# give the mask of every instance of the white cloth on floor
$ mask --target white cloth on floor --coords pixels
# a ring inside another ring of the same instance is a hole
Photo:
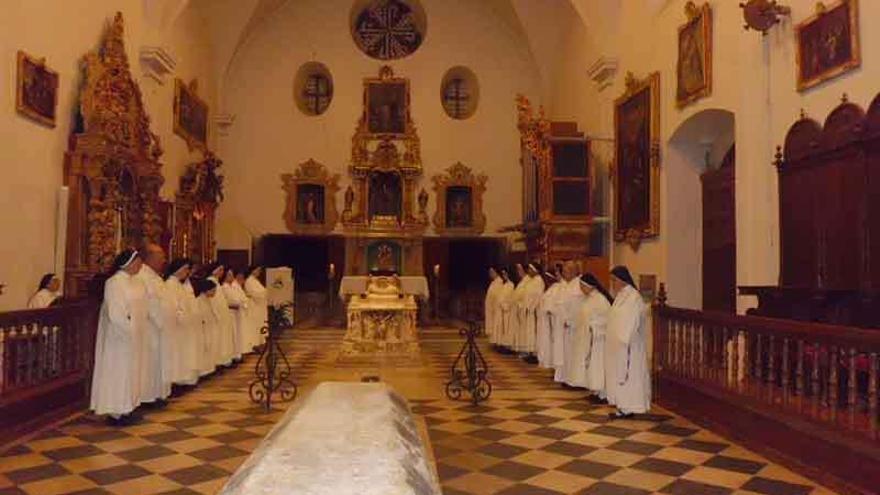
[[[142,347],[141,343],[147,320],[147,303],[145,289],[139,281],[124,271],[119,271],[108,279],[104,287],[104,295],[96,337],[95,364],[93,372],[90,407],[96,414],[124,415],[130,413],[139,405],[141,388],[140,375]]]
[[[618,291],[609,314],[606,336],[606,365],[605,370],[608,401],[624,413],[644,413],[651,409],[651,384],[647,350],[647,307],[638,291],[629,285]]]

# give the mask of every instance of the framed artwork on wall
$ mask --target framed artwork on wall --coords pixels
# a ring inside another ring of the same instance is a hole
[[[208,105],[200,99],[196,93],[197,86],[195,80],[189,85],[184,84],[182,80],[176,79],[175,84],[174,115],[174,132],[183,138],[191,149],[206,149],[208,134]]]
[[[702,7],[698,7],[690,0],[684,8],[689,21],[679,27],[678,38],[678,49],[676,102],[679,109],[701,98],[711,94],[712,86],[712,12],[709,3],[704,3]]]
[[[656,71],[643,80],[636,80],[631,73],[627,74],[625,93],[615,101],[615,158],[613,170],[615,218],[615,240],[619,242],[626,241],[634,250],[638,248],[643,239],[659,236],[659,129],[660,125],[659,106],[660,76]]]
[[[336,194],[339,188],[339,174],[332,174],[324,165],[310,159],[298,165],[293,174],[281,174],[282,187],[286,193],[286,202],[285,211],[283,216],[288,229],[292,234],[309,235],[323,235],[332,232],[338,220],[338,215],[336,207]]]
[[[816,3],[816,14],[796,25],[797,67],[797,90],[803,91],[861,66],[858,18],[858,0],[841,0],[828,7],[821,2]]]
[[[49,127],[55,127],[56,123],[57,93],[58,93],[59,77],[58,73],[46,67],[45,60],[32,57],[22,51],[18,51],[17,60],[16,109],[19,113]]]
[[[462,163],[458,162],[449,167],[442,173],[432,177],[437,202],[434,223],[435,232],[440,235],[479,235],[485,230],[486,216],[483,210],[483,196],[488,178],[485,174],[476,173]]]

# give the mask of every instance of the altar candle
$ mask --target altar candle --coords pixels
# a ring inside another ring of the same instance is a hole
[[[439,264],[435,264],[433,268],[433,272],[435,276],[435,277],[439,277],[440,270],[440,266]]]
[[[332,263],[330,263],[329,266],[329,276],[330,278],[334,278],[335,274],[335,265]]]

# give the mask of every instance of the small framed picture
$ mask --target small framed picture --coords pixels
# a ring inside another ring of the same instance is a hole
[[[44,59],[37,59],[21,51],[18,51],[17,60],[16,108],[18,112],[40,123],[50,127],[56,127],[56,114],[59,79],[58,73],[46,67]]]
[[[803,91],[861,66],[858,18],[858,0],[841,0],[827,8],[821,1],[817,5],[817,11],[815,15],[805,20],[796,26],[797,66],[797,90]]]

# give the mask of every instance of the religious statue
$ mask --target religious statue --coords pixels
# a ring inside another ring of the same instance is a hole
[[[310,193],[306,196],[305,207],[305,217],[306,223],[322,223],[317,212],[317,206],[314,194]]]
[[[343,212],[343,221],[347,222],[350,221],[353,215],[354,192],[350,184],[346,189],[344,197],[345,205]]]
[[[427,208],[428,198],[428,194],[423,187],[419,192],[418,199],[418,203],[419,207],[418,218],[419,222],[424,223],[428,222]]]
[[[387,244],[383,244],[378,248],[376,258],[376,263],[378,270],[384,271],[395,270],[395,266],[394,257],[391,248]]]

